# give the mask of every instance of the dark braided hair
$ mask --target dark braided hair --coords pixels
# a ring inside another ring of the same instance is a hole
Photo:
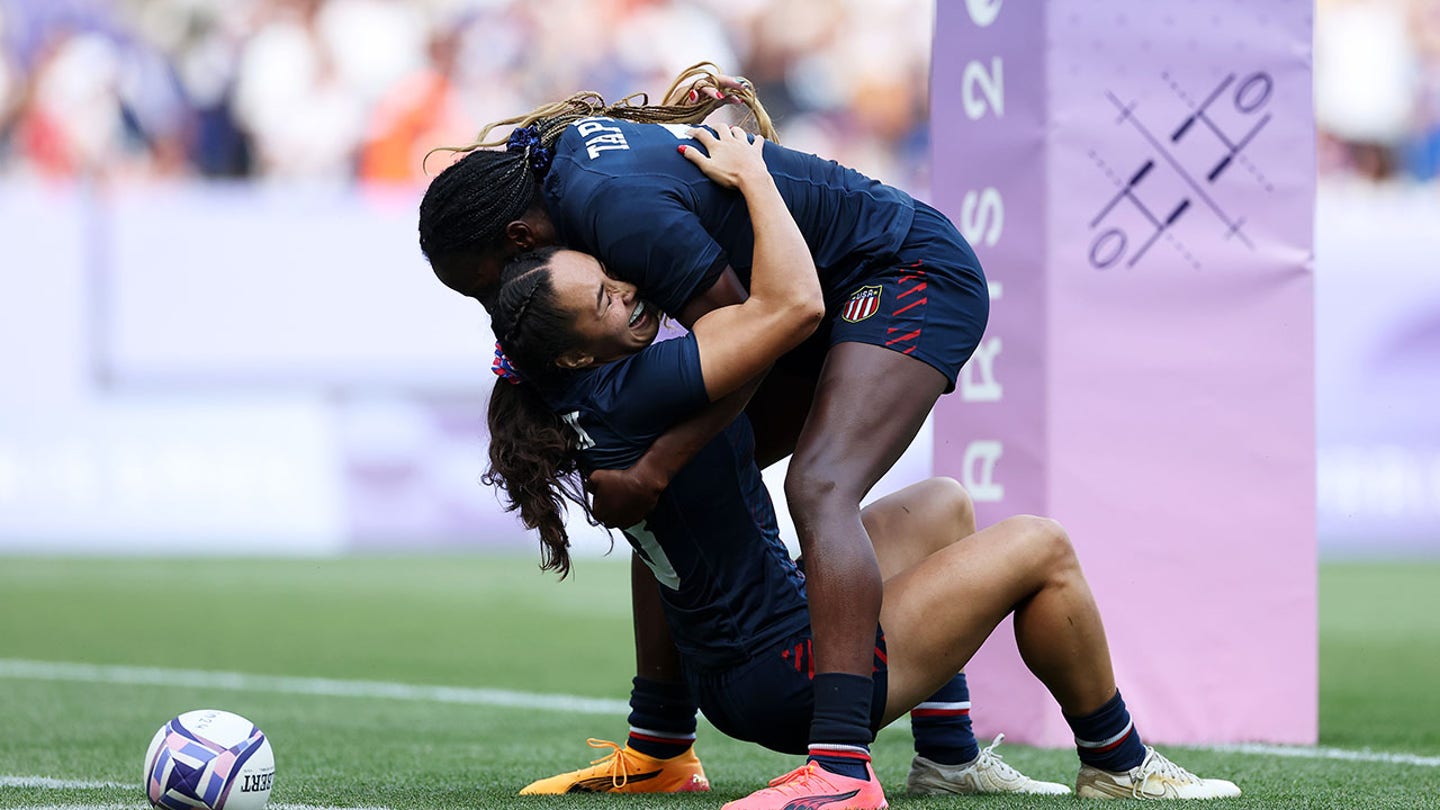
[[[476,150],[446,169],[431,182],[421,202],[419,222],[420,246],[437,277],[448,287],[464,295],[478,299],[490,307],[496,280],[482,278],[475,265],[485,257],[503,251],[506,225],[525,215],[539,198],[539,180],[534,176],[523,155],[504,151]]]
[[[457,152],[464,156],[441,172],[429,185],[419,208],[419,238],[421,250],[442,282],[455,291],[476,298],[492,309],[495,280],[482,278],[476,265],[484,258],[504,249],[506,225],[524,216],[539,200],[539,189],[557,141],[569,125],[585,117],[603,116],[645,123],[697,123],[731,102],[702,96],[700,103],[680,105],[682,90],[719,87],[718,67],[702,62],[680,73],[660,105],[650,105],[646,94],[634,94],[610,105],[595,91],[582,92],[516,117],[492,123],[483,128],[473,144],[431,150]],[[759,132],[774,143],[777,139],[772,123],[748,82],[740,90],[725,88],[725,95],[739,99],[747,106]],[[513,125],[513,131],[504,139],[486,139],[494,129]]]
[[[538,386],[565,372],[556,364],[559,357],[576,345],[569,314],[559,309],[547,266],[558,249],[552,247],[519,255],[506,266],[492,309],[492,327],[505,353],[521,377],[519,384],[496,384],[492,390],[488,414],[490,464],[481,481],[504,491],[507,511],[519,511],[523,525],[539,531],[542,550],[542,570],[557,570],[562,579],[570,572],[569,540],[564,523],[567,501],[579,505],[592,525],[598,525],[591,515],[575,453],[575,434],[545,403]]]
[[[562,371],[556,363],[561,356],[579,342],[572,329],[572,315],[559,307],[549,271],[550,260],[563,248],[551,246],[520,254],[506,264],[491,314],[491,328],[510,359],[524,379],[539,381],[551,379]]]

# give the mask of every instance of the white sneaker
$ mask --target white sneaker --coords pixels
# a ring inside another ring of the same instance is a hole
[[[926,795],[957,794],[993,794],[1008,793],[1031,794],[1069,794],[1069,788],[1062,784],[1033,780],[1005,762],[995,749],[1005,737],[999,733],[990,746],[982,750],[976,759],[968,763],[957,765],[940,764],[918,755],[914,758],[907,780],[907,790],[912,793]]]
[[[1200,778],[1174,763],[1151,747],[1146,745],[1146,756],[1140,765],[1125,772],[1113,773],[1082,764],[1076,782],[1076,795],[1083,798],[1108,799],[1206,799],[1236,797],[1241,796],[1241,790],[1234,784],[1226,780]]]

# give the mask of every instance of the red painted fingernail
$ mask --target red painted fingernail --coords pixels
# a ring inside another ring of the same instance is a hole
[[[691,101],[695,101],[698,97],[697,91],[693,90],[689,93],[688,99]]]
[[[677,150],[682,156],[685,152],[686,148],[685,144],[677,146]]]

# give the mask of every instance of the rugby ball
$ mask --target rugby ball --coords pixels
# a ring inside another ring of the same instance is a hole
[[[156,732],[146,754],[144,775],[147,798],[153,807],[173,810],[264,810],[270,795],[274,771],[272,748],[262,731],[250,721],[233,713],[210,708],[183,713],[167,722]]]

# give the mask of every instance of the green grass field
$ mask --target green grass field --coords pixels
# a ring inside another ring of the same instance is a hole
[[[700,749],[715,791],[682,797],[588,796],[519,799],[513,793],[533,777],[578,766],[591,757],[585,736],[624,738],[623,703],[632,666],[624,562],[583,559],[572,581],[557,585],[527,558],[477,556],[316,560],[61,560],[0,558],[0,808],[145,808],[139,785],[144,748],[160,723],[183,710],[213,706],[246,715],[266,729],[278,758],[272,805],[410,808],[714,808],[792,766],[796,760],[730,741],[702,723]],[[1440,563],[1326,565],[1321,572],[1321,745],[1409,756],[1409,763],[1366,755],[1360,760],[1170,749],[1195,771],[1232,778],[1247,792],[1225,808],[1440,808]],[[894,808],[1069,806],[1071,798],[909,798],[894,786],[888,791]],[[486,704],[478,688],[607,699],[587,712]],[[1071,782],[1076,766],[1073,752],[1005,746],[1006,759],[1037,777]],[[908,732],[889,729],[876,741],[876,769],[887,786],[902,785],[911,752]],[[213,677],[175,686],[175,669],[272,676],[219,685]],[[362,683],[359,695],[305,693],[345,686],[321,679],[395,683],[388,698]],[[434,686],[463,687],[447,694]]]

